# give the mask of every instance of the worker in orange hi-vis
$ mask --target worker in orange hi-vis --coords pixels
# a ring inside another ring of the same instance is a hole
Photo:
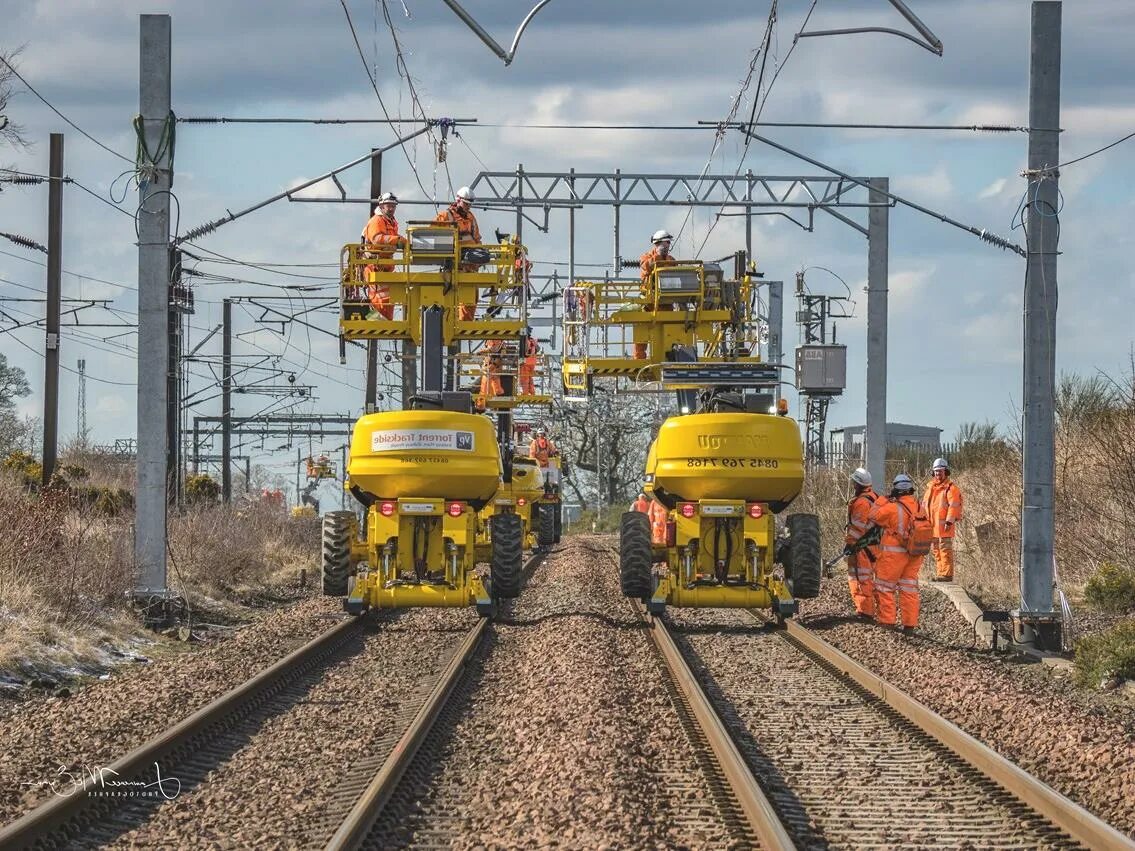
[[[648,512],[650,503],[646,496],[645,492],[640,492],[631,505],[630,510],[639,512],[645,514]]]
[[[888,626],[897,623],[894,595],[898,590],[902,630],[907,636],[914,633],[918,623],[920,603],[918,577],[923,558],[929,550],[931,526],[920,503],[914,495],[914,483],[908,474],[902,473],[895,477],[889,497],[877,500],[868,515],[869,522],[880,527],[882,531],[874,581],[876,595],[875,608],[877,623]]]
[[[858,468],[849,477],[856,491],[848,504],[848,521],[845,534],[845,549],[854,551],[847,556],[848,585],[857,614],[861,619],[873,620],[875,611],[874,588],[875,565],[879,555],[877,546],[856,547],[870,526],[869,513],[879,497],[872,488],[871,474],[863,468]]]
[[[476,218],[472,211],[471,206],[476,199],[469,187],[463,186],[457,191],[455,200],[448,208],[437,215],[435,222],[453,225],[457,228],[459,245],[481,245],[481,235]],[[458,310],[458,318],[463,321],[469,321],[474,318],[476,305],[460,304]],[[466,272],[476,272],[480,267],[480,263],[461,263],[460,270]]]
[[[519,372],[520,394],[531,396],[536,395],[534,379],[537,363],[537,356],[540,348],[532,336],[526,337],[525,354],[519,365]]]
[[[963,518],[963,500],[960,488],[950,478],[947,461],[943,458],[936,458],[932,466],[932,479],[926,488],[923,503],[933,525],[933,537],[931,549],[936,565],[936,574],[931,580],[937,582],[952,582],[954,577],[954,540],[957,524]]]
[[[664,505],[656,499],[652,499],[647,513],[650,521],[651,528],[652,544],[664,546],[667,542],[667,526],[670,515]]]
[[[546,492],[552,490],[559,485],[559,469],[554,465],[550,463],[550,459],[559,455],[558,449],[548,437],[545,428],[538,428],[529,447],[529,457],[535,460],[541,469],[543,482]]]
[[[405,245],[405,238],[399,234],[398,224],[394,216],[399,199],[392,193],[387,192],[382,195],[374,214],[367,223],[362,234],[362,242],[368,249],[369,255],[381,260],[390,260],[396,249]],[[373,312],[366,317],[374,320],[380,316],[388,320],[393,318],[393,307],[388,286],[370,282],[367,287],[367,297]],[[378,263],[366,267],[368,281],[375,272],[393,272],[394,266],[390,263]]]
[[[644,304],[644,309],[653,310],[654,294],[650,279],[655,269],[661,266],[675,265],[677,261],[669,254],[673,236],[664,229],[655,232],[652,236],[652,248],[640,257],[640,290]],[[647,343],[633,343],[634,359],[647,359]],[[659,305],[659,310],[671,310],[672,305]]]
[[[486,341],[483,347],[484,355],[481,382],[481,394],[486,401],[492,398],[504,395],[503,384],[501,380],[502,364],[502,350],[503,342],[499,339],[493,339]]]

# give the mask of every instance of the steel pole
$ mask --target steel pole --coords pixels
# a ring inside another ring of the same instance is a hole
[[[887,366],[889,246],[889,208],[886,204],[889,182],[889,178],[872,178],[867,181],[869,188],[868,235],[867,353],[865,463],[878,487],[885,487],[886,420],[887,416]]]
[[[182,326],[180,308],[172,294],[167,307],[168,358],[166,382],[167,386],[166,437],[167,467],[168,478],[167,499],[171,505],[177,506],[179,502],[181,465],[180,440],[180,368],[182,349]],[[171,249],[171,282],[179,288],[181,281],[181,252],[176,249]]]
[[[621,180],[620,176],[621,170],[616,168],[614,179],[614,195],[615,201],[613,205],[613,277],[618,278],[621,273],[620,228],[620,186]]]
[[[364,413],[374,413],[377,409],[377,377],[378,369],[377,340],[370,339],[366,341],[365,392]],[[372,148],[370,187],[370,195],[372,202],[369,206],[371,217],[376,212],[378,204],[374,202],[381,196],[382,174],[382,157],[380,149]]]
[[[768,347],[768,359],[770,363],[779,364],[783,362],[783,281],[769,281],[768,307],[769,340]],[[778,402],[782,396],[781,386],[778,382],[775,391],[775,397]]]
[[[1053,604],[1055,432],[1055,344],[1058,295],[1057,277],[1058,203],[1058,172],[1052,169],[1059,161],[1061,32],[1062,4],[1046,1],[1032,3],[1030,74],[1030,128],[1028,155],[1027,256],[1024,302],[1023,414],[1021,557],[1021,613],[1025,640],[1060,648],[1059,625],[1041,635],[1027,622],[1030,615],[1042,615],[1048,622],[1057,619]]]
[[[163,14],[140,15],[140,89],[139,104],[141,147],[153,160],[147,164],[139,185],[138,234],[138,341],[135,559],[137,596],[167,595],[166,557],[167,487],[166,439],[168,346],[167,332],[170,291],[170,241],[169,228],[170,192],[173,178],[173,115],[171,111],[171,17]]]
[[[223,300],[222,363],[222,391],[221,418],[222,442],[222,499],[225,504],[230,503],[232,493],[231,462],[232,412],[231,402],[232,384],[232,326],[231,299],[227,298]]]
[[[54,132],[50,136],[49,161],[48,254],[47,261],[45,339],[45,372],[43,422],[42,485],[47,486],[53,477],[57,461],[59,384],[61,284],[62,216],[64,136]]]

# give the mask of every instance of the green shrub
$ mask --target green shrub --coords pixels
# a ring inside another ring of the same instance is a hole
[[[194,474],[187,477],[184,488],[186,501],[191,504],[198,505],[216,503],[220,495],[221,489],[220,484],[207,474]]]
[[[1106,683],[1124,680],[1135,680],[1135,620],[1127,620],[1106,631],[1086,637],[1077,643],[1075,649],[1075,660],[1078,676],[1082,684],[1091,687],[1098,687]]]
[[[1085,587],[1085,598],[1093,606],[1105,611],[1122,612],[1135,608],[1135,567],[1122,565],[1111,562],[1104,562],[1089,579]]]

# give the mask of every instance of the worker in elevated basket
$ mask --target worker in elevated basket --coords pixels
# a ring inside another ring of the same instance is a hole
[[[503,341],[499,339],[489,339],[483,346],[483,361],[480,391],[486,403],[492,398],[504,395],[502,379],[503,359],[502,355]]]
[[[399,234],[399,230],[395,215],[398,199],[393,193],[387,192],[381,196],[375,212],[365,226],[362,236],[362,242],[367,248],[368,256],[381,260],[388,260],[393,257],[395,250],[404,246],[405,238]],[[393,307],[388,286],[368,281],[375,272],[393,272],[394,266],[390,263],[377,263],[366,267],[368,283],[366,295],[373,311],[366,317],[372,320],[381,317],[389,320],[393,318]]]
[[[926,488],[923,503],[933,526],[932,552],[936,566],[936,574],[931,581],[937,582],[952,582],[954,577],[954,540],[957,524],[963,518],[963,499],[959,486],[950,479],[950,473],[946,459],[937,457],[932,466],[932,479]]]
[[[644,309],[653,310],[654,294],[651,282],[651,275],[657,267],[674,265],[678,262],[669,254],[673,237],[667,230],[663,229],[654,233],[651,238],[652,248],[640,257],[640,290],[644,304]],[[635,342],[633,345],[634,359],[647,359],[647,344]],[[659,305],[659,310],[671,310],[672,305]]]
[[[529,334],[526,338],[524,355],[519,364],[519,375],[520,391],[521,395],[533,396],[537,393],[534,383],[539,347],[534,337]]]
[[[901,613],[901,626],[904,634],[913,635],[918,623],[920,603],[918,576],[923,558],[929,550],[930,524],[920,503],[914,495],[914,483],[908,474],[900,473],[893,481],[892,489],[888,497],[877,500],[868,515],[869,522],[882,528],[878,559],[875,566],[875,610],[877,622],[885,626],[896,625],[895,594],[897,589]]]
[[[454,202],[445,210],[439,213],[435,220],[438,223],[449,224],[457,228],[459,245],[464,246],[481,245],[481,235],[477,220],[470,207],[476,199],[474,194],[468,186],[463,186],[457,191]],[[467,321],[474,319],[476,307],[475,303],[471,305],[460,303],[458,311],[458,320]],[[460,270],[464,272],[476,272],[480,267],[480,263],[461,263]]]
[[[875,614],[874,583],[875,565],[879,557],[878,546],[856,547],[871,525],[868,518],[872,508],[879,498],[872,486],[872,478],[869,472],[863,468],[858,468],[849,476],[856,492],[848,504],[848,519],[845,536],[845,548],[857,550],[847,555],[848,584],[858,618],[872,620]]]

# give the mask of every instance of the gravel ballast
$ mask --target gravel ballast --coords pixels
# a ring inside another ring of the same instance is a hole
[[[1120,700],[1086,692],[1073,684],[1070,675],[1020,655],[994,655],[987,651],[971,651],[972,627],[957,612],[953,604],[931,586],[923,586],[919,636],[906,639],[893,630],[855,621],[845,581],[837,577],[824,582],[821,598],[806,603],[800,621],[818,635],[1068,797],[1128,835],[1135,837],[1135,712]]]
[[[80,771],[106,765],[320,634],[340,619],[338,600],[312,599],[270,614],[237,631],[232,636],[200,650],[139,667],[118,670],[110,679],[93,683],[71,696],[36,699],[13,705],[0,719],[0,823],[7,823],[53,793],[44,784],[59,779],[61,770]]]
[[[566,540],[535,573],[515,605],[512,622],[497,625],[442,722],[371,835],[370,847],[383,848],[442,845],[460,848],[557,846],[587,849],[661,847],[720,848],[737,845],[721,812],[729,806],[713,796],[666,687],[666,674],[641,619],[619,592],[609,538],[573,537]]]

